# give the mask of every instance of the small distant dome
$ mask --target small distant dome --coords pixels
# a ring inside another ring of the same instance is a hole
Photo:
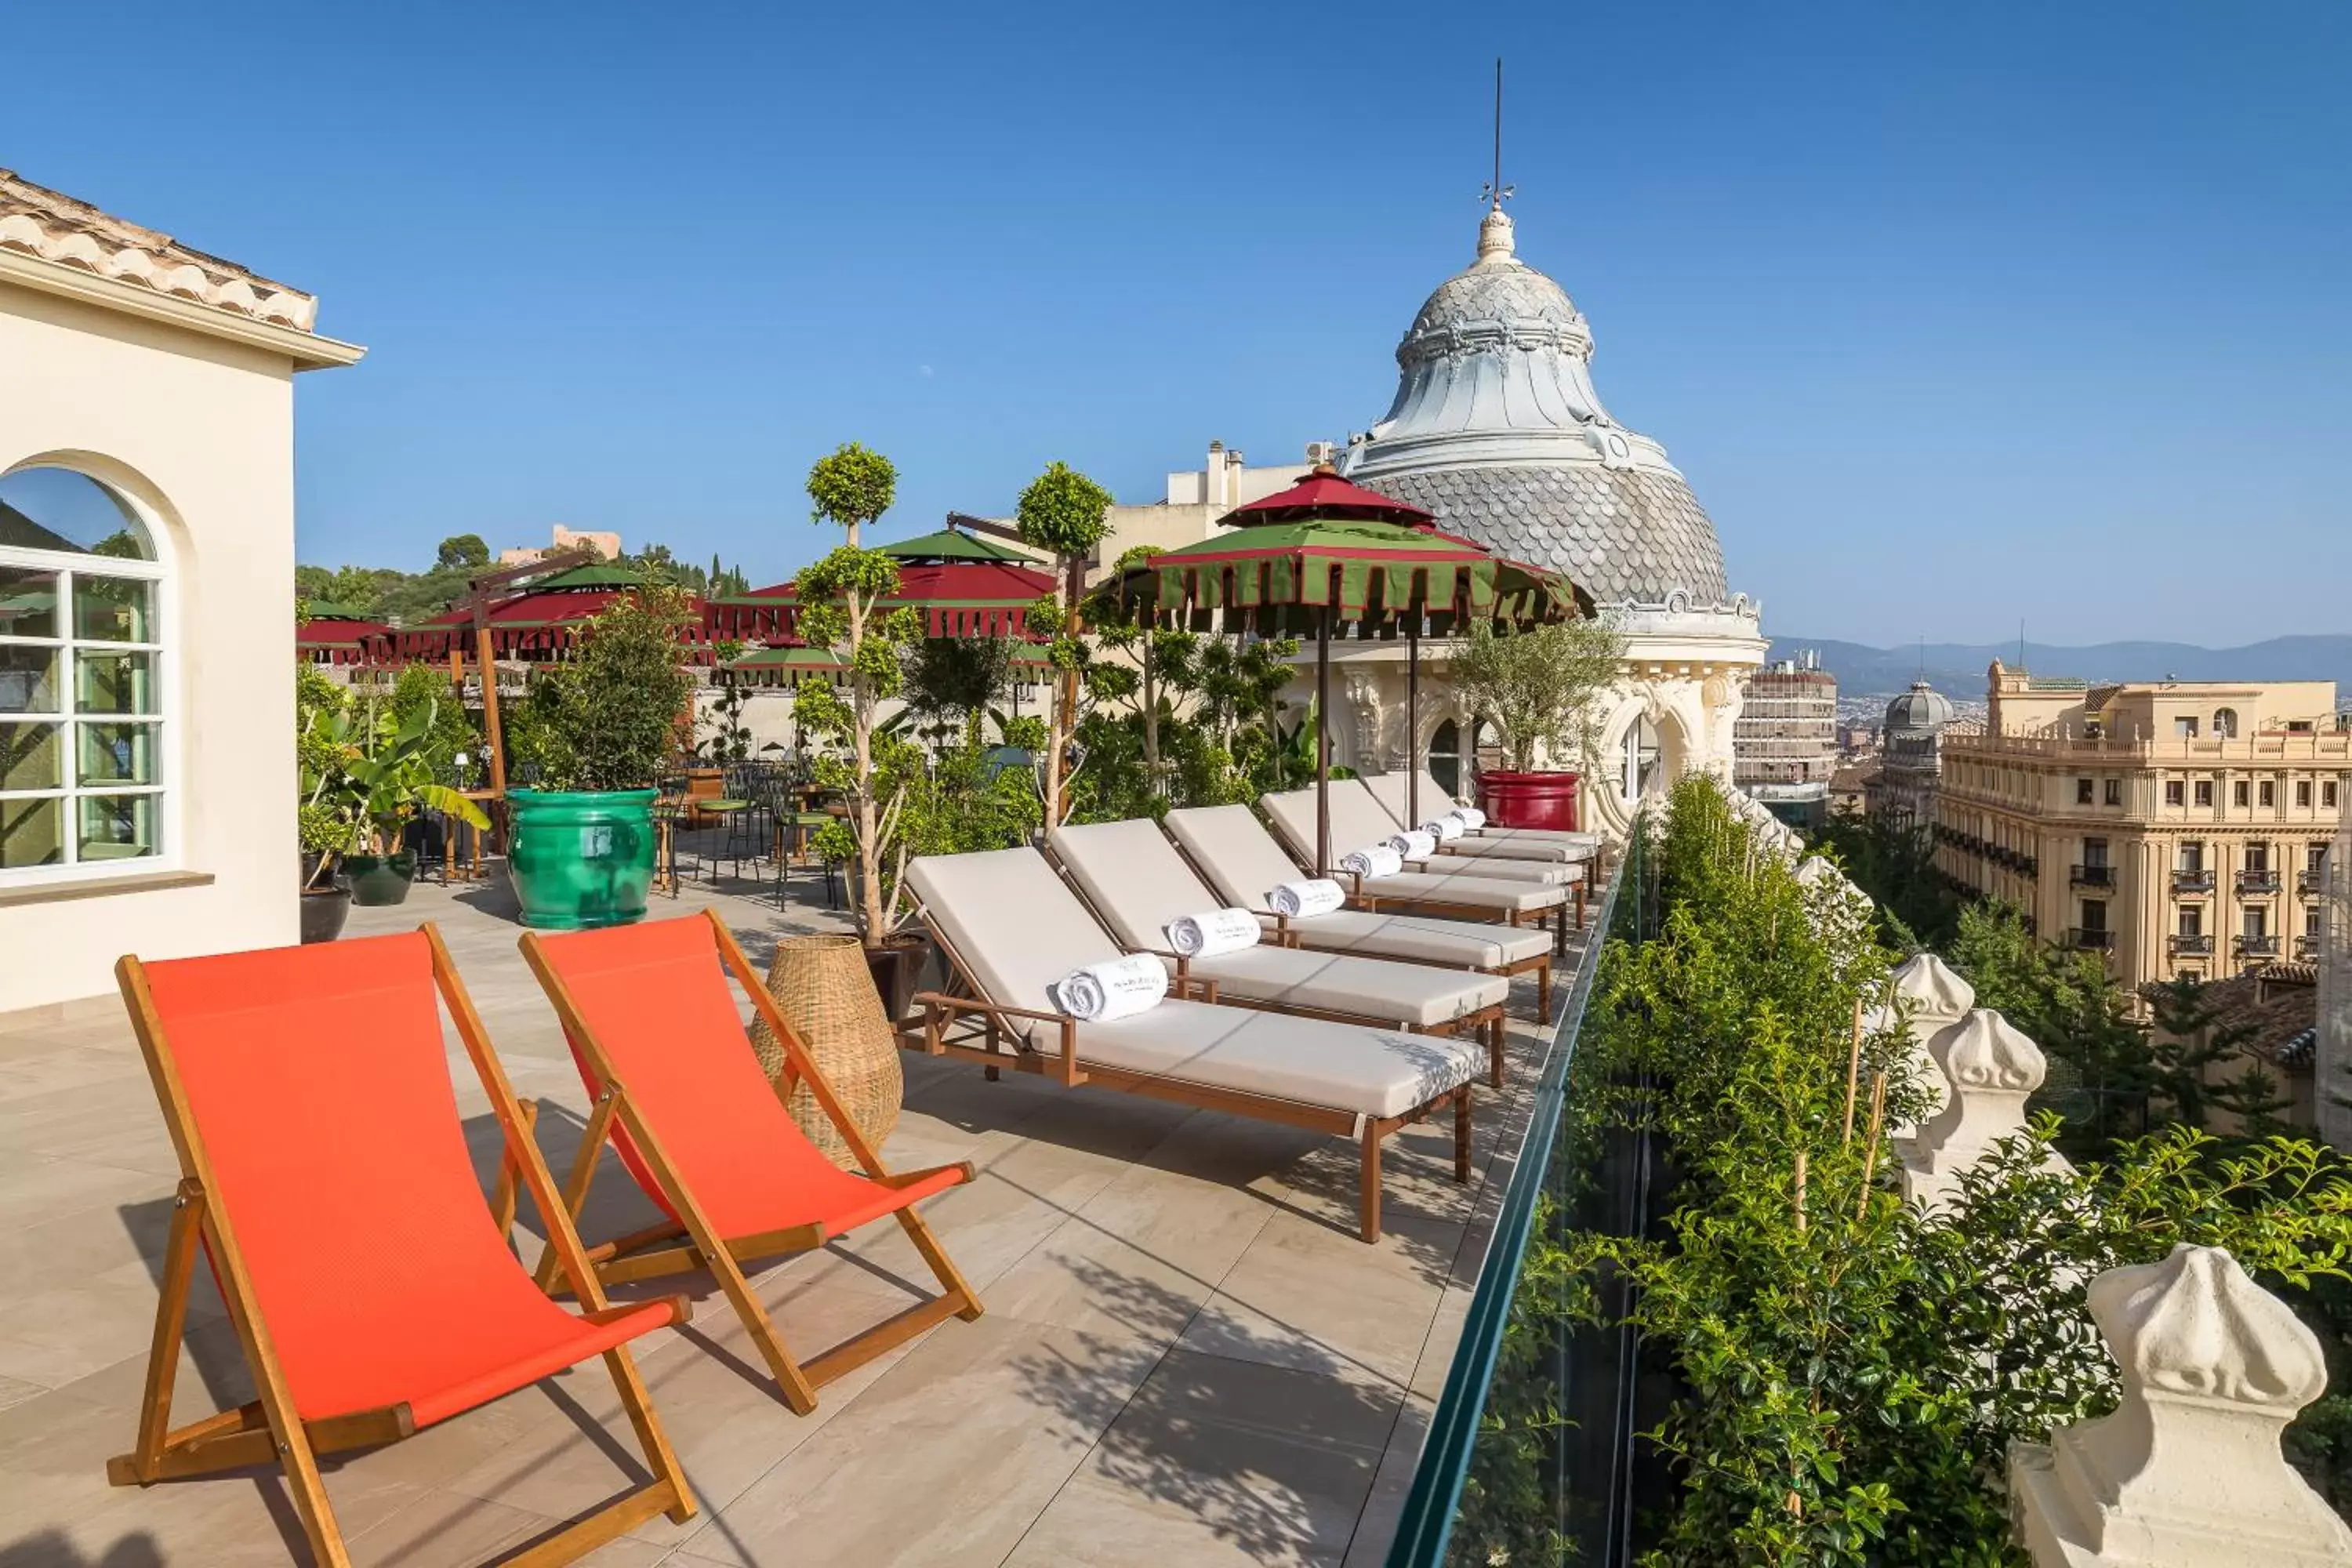
[[[1907,692],[1894,699],[1885,709],[1885,724],[1887,731],[1938,729],[1954,719],[1955,710],[1950,701],[1923,679],[1913,682]]]

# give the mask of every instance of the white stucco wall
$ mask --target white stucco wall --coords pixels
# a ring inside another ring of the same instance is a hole
[[[36,461],[73,467],[110,485],[144,511],[173,572],[163,602],[167,704],[165,859],[125,863],[124,878],[194,874],[209,882],[84,896],[0,879],[0,1013],[111,993],[113,962],[126,952],[157,959],[294,942],[298,937],[290,616],[294,552],[292,361],[286,355],[0,281],[0,474]]]

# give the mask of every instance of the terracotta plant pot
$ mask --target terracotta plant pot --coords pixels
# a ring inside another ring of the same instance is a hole
[[[1575,772],[1488,770],[1477,773],[1475,781],[1480,805],[1494,826],[1570,831],[1579,830],[1579,774]]]

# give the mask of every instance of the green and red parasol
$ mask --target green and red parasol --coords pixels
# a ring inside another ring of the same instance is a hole
[[[1208,540],[1155,554],[1121,575],[1117,592],[1142,620],[1165,627],[1310,637],[1317,646],[1318,873],[1328,874],[1330,863],[1328,793],[1329,762],[1328,644],[1334,637],[1408,638],[1408,726],[1417,742],[1418,643],[1421,635],[1458,636],[1478,621],[1517,629],[1581,618],[1594,613],[1591,599],[1559,574],[1498,556],[1474,542],[1439,531],[1430,513],[1350,483],[1320,464],[1293,488],[1238,508],[1219,521],[1223,532]],[[1409,774],[1409,797],[1417,797],[1418,758]]]

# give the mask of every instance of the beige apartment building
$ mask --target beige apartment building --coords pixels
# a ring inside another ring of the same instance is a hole
[[[1942,731],[1937,865],[1953,886],[2017,903],[2047,938],[2107,953],[2116,975],[2131,986],[2188,973],[2203,980],[2246,972],[2279,959],[2315,956],[2329,849],[2352,784],[2352,738],[2336,713],[2334,682],[2089,684],[2033,677],[1995,662],[1990,668],[1989,714],[1982,726],[1954,724]]]

